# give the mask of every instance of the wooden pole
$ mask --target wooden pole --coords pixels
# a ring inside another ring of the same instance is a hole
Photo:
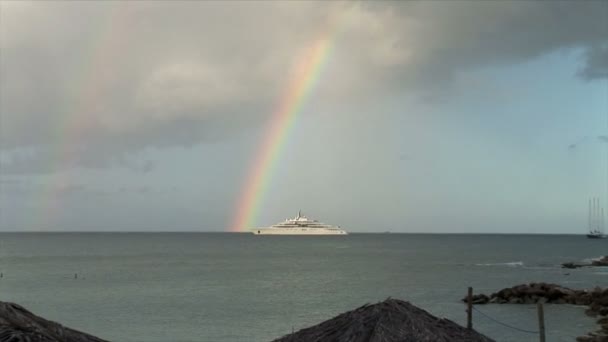
[[[473,291],[472,287],[468,287],[467,306],[467,329],[471,330],[472,328],[472,301]]]
[[[545,332],[544,317],[543,304],[539,302],[537,305],[538,316],[539,324],[539,330],[540,342],[545,342]]]

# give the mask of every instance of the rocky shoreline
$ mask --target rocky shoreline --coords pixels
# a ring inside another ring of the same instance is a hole
[[[501,304],[528,304],[541,303],[562,304],[583,305],[588,306],[586,313],[593,317],[598,317],[599,330],[577,338],[578,342],[608,342],[608,288],[601,288],[597,287],[590,290],[577,290],[564,287],[556,284],[546,283],[531,283],[518,285],[509,288],[505,288],[488,296],[484,294],[479,294],[472,296],[473,304],[486,304],[490,303]],[[467,296],[461,300],[467,302]]]
[[[604,256],[600,258],[601,259],[591,261],[590,263],[578,263],[572,262],[562,263],[562,268],[575,269],[575,268],[588,267],[608,267],[608,256]]]

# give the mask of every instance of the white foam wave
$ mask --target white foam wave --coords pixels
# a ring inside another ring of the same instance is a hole
[[[521,261],[514,261],[514,262],[494,263],[484,263],[474,264],[477,266],[501,266],[516,267],[520,267],[524,266],[524,263]]]
[[[593,261],[597,261],[601,260],[604,256],[599,256],[599,257],[583,259],[583,262],[588,263],[592,263]]]

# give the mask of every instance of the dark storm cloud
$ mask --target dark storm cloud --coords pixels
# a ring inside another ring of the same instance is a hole
[[[586,55],[585,64],[581,71],[580,70],[580,75],[585,78],[590,80],[604,78],[608,78],[608,44],[603,46],[596,46],[588,49]]]
[[[577,48],[585,51],[585,76],[592,74],[596,77],[607,77],[598,71],[602,66],[603,47],[608,41],[608,2],[510,2],[502,1],[484,2],[474,1],[472,2],[456,2],[406,3],[400,6],[400,12],[417,22],[412,28],[420,39],[415,42],[416,50],[410,62],[415,68],[403,68],[403,74],[412,75],[417,82],[430,83],[447,80],[453,77],[455,73],[483,66],[507,65],[526,61],[560,49],[569,48]]]
[[[318,100],[348,103],[364,97],[373,98],[392,91],[426,94],[449,89],[450,80],[458,73],[481,67],[517,64],[553,52],[568,49],[581,51],[580,77],[590,80],[607,78],[608,1],[566,2],[366,2],[360,3],[316,2],[230,2],[0,2],[0,147],[13,157],[2,160],[1,171],[13,173],[52,172],[61,168],[123,166],[141,172],[151,171],[154,165],[148,161],[135,161],[144,149],[192,145],[211,140],[218,140],[264,121],[285,87],[293,63],[324,30],[331,18],[339,18],[339,31],[333,42],[332,56],[318,90]],[[34,151],[21,155],[21,148]]]

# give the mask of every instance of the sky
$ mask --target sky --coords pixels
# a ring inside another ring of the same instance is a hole
[[[551,233],[584,234],[587,229],[587,199],[600,196],[603,205],[608,202],[608,1],[428,1],[424,2],[206,1],[56,1],[0,1],[0,6],[0,231],[230,231],[239,210],[249,213],[250,226],[268,226],[295,215],[299,209],[310,217],[338,225],[351,232],[500,233]],[[279,150],[272,161],[261,168],[265,183],[254,189],[251,207],[242,207],[245,193],[281,107],[297,79],[310,79],[293,111],[291,124],[271,145]],[[313,73],[300,68],[321,41],[326,47]]]

